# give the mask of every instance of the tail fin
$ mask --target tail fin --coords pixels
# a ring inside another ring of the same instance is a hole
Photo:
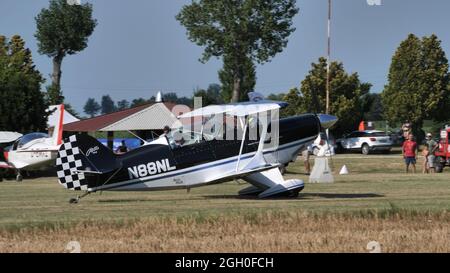
[[[79,135],[71,135],[68,139],[65,139],[59,150],[56,162],[57,172],[59,183],[65,187],[72,190],[87,190],[97,185],[99,176],[113,171],[120,167],[120,163],[118,162],[114,153],[94,138],[87,135]]]
[[[61,144],[62,144],[63,123],[64,115],[64,104],[58,105],[56,113],[56,114],[58,117],[58,119],[54,127],[53,133],[52,136],[52,141],[53,145],[57,146]]]

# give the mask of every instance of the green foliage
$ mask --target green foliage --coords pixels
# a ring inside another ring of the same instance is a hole
[[[149,100],[147,100],[143,98],[136,98],[138,99],[133,99],[130,106],[132,108],[138,106],[143,105],[149,102],[147,101]]]
[[[272,93],[268,95],[267,98],[269,100],[279,101],[283,101],[285,96],[287,95],[283,93],[276,94],[274,93]]]
[[[101,101],[101,113],[104,114],[112,113],[112,112],[116,111],[116,108],[115,103],[111,98],[109,95],[103,95]]]
[[[288,93],[283,96],[282,100],[287,102],[289,104],[286,108],[281,110],[280,112],[280,116],[282,117],[286,117],[293,116],[304,113],[304,102],[302,97],[298,88],[292,88]]]
[[[363,97],[363,103],[362,110],[363,108],[364,117],[363,119],[367,121],[380,121],[384,119],[383,114],[384,110],[381,97],[381,94],[375,93],[371,93],[364,96]]]
[[[450,81],[448,61],[441,47],[441,43],[435,34],[421,39],[410,33],[407,39],[402,42],[393,56],[388,78],[388,82],[382,94],[382,100],[385,111],[385,117],[391,124],[398,123],[402,123],[408,120],[413,123],[413,131],[417,133],[422,126],[425,119],[429,119],[437,121],[444,121],[450,118],[450,94],[449,85]]]
[[[95,116],[101,109],[101,107],[98,103],[94,98],[89,98],[86,103],[84,107],[84,112],[90,116],[91,118]]]
[[[49,57],[53,58],[53,63],[52,84],[48,89],[48,95],[49,103],[54,104],[58,104],[62,103],[64,99],[61,89],[61,67],[63,59],[67,54],[72,55],[83,50],[87,47],[88,37],[93,33],[94,29],[97,24],[96,20],[92,18],[92,4],[87,3],[80,5],[69,5],[67,0],[50,0],[49,8],[43,8],[35,19],[37,28],[35,35],[38,43],[38,52]]]
[[[81,119],[81,117],[79,113],[73,108],[71,104],[65,103],[64,106],[64,110],[70,113],[71,114],[75,117],[79,119]]]
[[[368,106],[364,106],[363,99],[365,95],[369,93],[371,86],[369,83],[361,83],[357,73],[349,74],[345,71],[342,63],[336,62],[332,62],[330,68],[330,114],[338,116],[339,120],[332,130],[336,137],[344,133],[356,130],[359,123],[363,117],[364,111]],[[319,113],[325,113],[326,103],[326,93],[327,61],[325,58],[319,58],[318,62],[312,64],[312,68],[301,84],[301,90],[293,89],[283,98],[291,105],[282,112],[282,116],[298,115],[306,112]]]
[[[224,102],[221,96],[221,86],[217,84],[210,84],[207,89],[208,90],[201,89],[197,89],[194,93],[194,97],[202,97],[202,106],[204,107],[210,105],[214,105],[223,104]]]
[[[61,88],[58,86],[53,84],[48,86],[47,87],[46,99],[49,105],[58,105],[63,103],[65,98],[64,97],[62,94]]]
[[[117,110],[122,110],[126,109],[130,107],[130,103],[127,100],[123,99],[125,100],[118,101],[117,104]]]
[[[47,106],[43,98],[44,97],[40,90],[41,85],[44,81],[39,71],[36,69],[32,59],[31,51],[25,47],[25,42],[20,36],[16,35],[8,42],[5,36],[0,36],[0,131],[17,131],[22,133],[26,133],[36,131],[44,131],[46,128],[47,115],[46,110]]]
[[[223,68],[218,72],[220,80],[222,84],[222,93],[221,95],[224,101],[228,102],[232,101],[233,92],[235,88],[235,75],[240,74],[242,75],[239,81],[240,88],[239,97],[239,101],[244,101],[248,100],[248,93],[254,90],[254,87],[256,83],[256,75],[255,66],[252,61],[248,58],[244,58],[241,65],[238,66],[236,71],[235,62],[224,56],[224,61]]]
[[[168,92],[170,93],[164,93],[162,97],[163,101],[165,102],[169,102],[176,103],[178,99],[178,95],[177,94],[173,92]]]
[[[187,29],[188,39],[205,49],[201,61],[206,62],[212,57],[223,57],[224,64],[221,77],[224,93],[224,98],[230,97],[229,93],[232,89],[231,101],[236,101],[244,99],[242,93],[248,92],[248,87],[242,88],[246,82],[253,88],[252,82],[255,78],[254,73],[254,62],[265,63],[278,53],[280,53],[287,44],[289,35],[296,29],[292,27],[292,19],[298,13],[298,9],[295,5],[296,0],[197,0],[188,5],[184,6],[176,18]]]
[[[69,5],[66,0],[51,0],[48,9],[44,8],[36,18],[37,30],[35,36],[38,42],[39,52],[53,58],[59,55],[74,54],[83,50],[87,47],[88,37],[92,34],[97,23],[96,19],[92,19],[92,4],[86,3],[79,5]]]

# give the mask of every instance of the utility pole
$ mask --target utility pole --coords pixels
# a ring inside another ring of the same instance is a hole
[[[326,114],[329,114],[330,94],[330,66],[331,58],[330,60],[331,50],[331,11],[332,5],[331,0],[328,0],[328,35],[327,54],[327,70],[326,89]]]

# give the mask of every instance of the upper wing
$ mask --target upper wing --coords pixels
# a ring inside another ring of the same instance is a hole
[[[189,118],[199,116],[209,116],[215,114],[219,114],[224,113],[233,116],[237,116],[241,117],[246,116],[253,114],[264,112],[281,108],[285,103],[272,101],[260,101],[256,102],[244,102],[231,104],[219,105],[212,105],[197,109],[188,113],[179,116],[179,118]]]

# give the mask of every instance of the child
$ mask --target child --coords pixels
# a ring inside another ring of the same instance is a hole
[[[424,157],[424,161],[422,167],[422,173],[424,173],[424,174],[429,172],[428,160],[429,152],[428,147],[425,145],[422,150],[422,156]]]
[[[409,171],[409,166],[412,165],[413,169],[413,173],[416,173],[416,160],[417,144],[414,140],[414,136],[412,134],[408,134],[408,138],[403,144],[402,153],[405,161],[406,167],[406,173],[410,172]]]

